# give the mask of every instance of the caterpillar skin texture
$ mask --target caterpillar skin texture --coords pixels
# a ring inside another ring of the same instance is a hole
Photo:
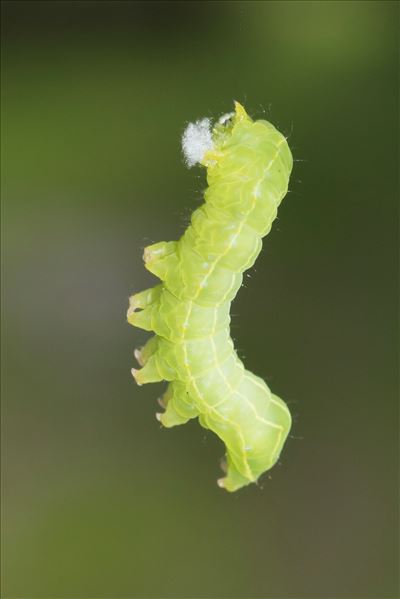
[[[217,483],[227,491],[234,491],[256,480],[276,463],[291,426],[291,416],[285,403],[272,393],[264,381],[246,369],[236,353],[229,332],[231,302],[242,284],[243,273],[253,265],[262,247],[262,237],[268,234],[280,203],[287,191],[293,159],[285,137],[265,120],[252,121],[240,104],[235,103],[235,111],[228,122],[222,120],[212,129],[210,146],[199,161],[207,168],[208,188],[205,193],[205,203],[192,214],[191,223],[179,241],[161,242],[145,247],[144,260],[146,268],[161,280],[161,284],[131,296],[127,319],[132,325],[155,333],[141,349],[134,352],[142,369],[131,371],[138,385],[165,380],[170,382],[160,402],[165,411],[156,415],[164,427],[174,427],[196,417],[204,428],[212,430],[226,445],[225,476]]]

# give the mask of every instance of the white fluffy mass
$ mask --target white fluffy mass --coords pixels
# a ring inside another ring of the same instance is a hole
[[[209,118],[204,118],[193,123],[189,123],[184,132],[182,138],[182,148],[187,166],[190,168],[202,160],[206,152],[212,149],[213,145],[211,131],[211,122]]]

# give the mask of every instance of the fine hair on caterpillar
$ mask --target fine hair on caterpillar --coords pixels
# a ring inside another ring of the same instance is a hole
[[[212,126],[208,117],[187,125],[182,137],[182,145],[185,161],[189,168],[198,163],[206,168],[208,186],[204,193],[204,203],[193,212],[189,225],[178,241],[160,242],[147,246],[144,250],[145,267],[160,279],[160,284],[131,296],[127,316],[129,324],[154,333],[142,348],[135,350],[135,356],[141,368],[131,370],[138,385],[166,380],[169,384],[159,404],[165,410],[155,415],[164,427],[169,428],[197,418],[201,426],[214,432],[225,444],[225,476],[217,481],[219,486],[231,492],[254,482],[277,462],[291,426],[291,416],[286,404],[271,392],[265,381],[246,369],[238,356],[230,335],[230,304],[243,283],[243,273],[252,267],[262,248],[262,239],[270,230],[281,201],[286,194],[293,162],[286,138],[265,120],[252,121],[241,104],[236,101],[234,111],[224,115]]]

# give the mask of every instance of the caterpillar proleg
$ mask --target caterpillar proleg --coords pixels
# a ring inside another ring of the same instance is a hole
[[[285,137],[265,120],[253,121],[237,101],[234,112],[223,116],[212,129],[208,118],[188,126],[183,136],[182,145],[188,167],[198,162],[206,167],[208,187],[204,195],[205,202],[192,214],[191,223],[178,241],[161,242],[145,247],[144,260],[146,268],[160,279],[161,284],[131,296],[127,318],[131,325],[156,333],[135,355],[141,368],[131,370],[136,382],[140,384],[165,380],[170,382],[160,403],[165,409],[156,416],[164,427],[174,427],[196,417],[202,426],[216,433],[226,446],[226,476],[218,481],[219,486],[229,491],[234,491],[255,481],[276,463],[291,426],[291,416],[285,403],[271,391],[263,380],[246,369],[236,353],[229,333],[230,305],[242,283],[243,273],[253,265],[262,247],[262,238],[269,232],[281,201],[287,192],[292,165],[292,156]]]

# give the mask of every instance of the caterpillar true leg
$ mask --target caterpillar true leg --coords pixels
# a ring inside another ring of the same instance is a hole
[[[170,269],[176,267],[178,263],[177,248],[177,242],[173,241],[171,242],[160,242],[146,247],[143,256],[146,268],[162,280],[165,280],[167,274]]]
[[[150,357],[157,351],[159,343],[159,338],[155,335],[150,338],[142,348],[137,348],[134,352],[135,357],[140,365],[140,366],[144,366],[147,362]]]
[[[138,385],[154,382],[159,382],[164,380],[163,374],[159,370],[157,361],[154,355],[149,358],[144,366],[140,369],[131,369],[132,374],[136,381]]]
[[[159,298],[163,288],[162,284],[158,285],[133,295],[129,299],[129,303],[128,316],[132,312],[138,309],[143,309],[150,305],[154,304]]]
[[[152,331],[152,316],[154,307],[157,306],[162,290],[162,285],[157,285],[157,286],[138,293],[133,295],[129,299],[129,307],[127,313],[127,319],[130,324],[148,331]]]

